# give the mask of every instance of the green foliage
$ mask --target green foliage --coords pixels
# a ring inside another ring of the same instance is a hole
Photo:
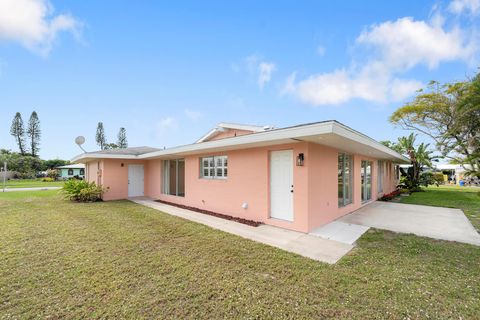
[[[436,172],[434,173],[433,174],[433,178],[436,182],[437,185],[442,184],[446,183],[445,182],[445,178],[443,173],[441,172]]]
[[[104,192],[103,186],[98,186],[93,182],[89,182],[82,180],[73,179],[65,182],[64,186],[62,190],[64,194],[65,198],[73,201],[84,202],[91,202],[100,201]]]
[[[113,143],[108,143],[104,145],[104,150],[117,149],[120,147],[117,144]]]
[[[411,165],[403,175],[401,179],[401,187],[407,188],[412,192],[421,191],[420,186],[426,182],[422,181],[420,175],[423,169],[428,168],[432,168],[432,160],[436,158],[432,156],[433,152],[429,150],[429,144],[420,143],[416,148],[415,145],[416,135],[412,133],[408,136],[398,138],[398,143],[392,143],[391,148],[398,152],[403,154],[410,159]]]
[[[57,159],[49,160],[42,160],[37,157],[33,157],[29,155],[25,155],[5,149],[0,149],[0,164],[7,160],[7,168],[9,171],[13,171],[17,172],[19,177],[26,178],[31,178],[35,177],[36,173],[40,171],[47,171],[55,168],[59,166],[68,164],[71,162],[64,160]]]
[[[54,169],[60,166],[62,166],[70,164],[70,161],[66,160],[56,159],[52,159],[50,160],[43,160],[42,163],[42,171],[46,171],[49,169]]]
[[[10,133],[15,139],[19,149],[21,155],[25,155],[26,153],[25,138],[25,131],[23,121],[20,113],[18,112],[17,112],[14,117],[11,124]]]
[[[29,155],[21,155],[20,153],[12,152],[8,150],[2,149],[0,152],[0,164],[7,160],[7,169],[10,171],[16,171],[19,178],[34,178],[37,172],[41,170],[42,166],[42,161],[36,157],[33,157]]]
[[[414,130],[428,136],[434,140],[437,148],[443,156],[460,164],[466,169],[468,174],[480,176],[480,74],[470,80],[453,83],[441,84],[435,81],[431,82],[426,91],[420,91],[413,101],[396,110],[390,117],[391,122],[405,129]]]
[[[96,137],[96,141],[97,145],[99,145],[101,150],[104,150],[107,143],[106,144],[106,139],[104,129],[103,122],[99,122],[97,126]]]
[[[121,127],[117,136],[117,144],[119,148],[126,148],[128,147],[128,143],[126,135],[126,129],[122,127]]]
[[[422,186],[427,187],[431,185],[435,185],[438,186],[439,184],[437,180],[436,181],[435,176],[433,172],[424,172],[420,174],[419,184]]]
[[[57,180],[59,176],[59,174],[58,170],[54,169],[48,169],[46,172],[48,178],[53,180]]]
[[[42,182],[52,182],[56,180],[50,177],[44,177],[46,178],[42,178]]]
[[[31,155],[34,157],[38,157],[40,141],[41,133],[40,126],[40,122],[37,113],[33,111],[29,119],[27,131],[26,130],[27,135],[30,140],[30,147]]]

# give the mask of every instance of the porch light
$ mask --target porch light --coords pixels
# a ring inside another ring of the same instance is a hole
[[[299,153],[296,159],[296,165],[299,166],[303,166],[304,164],[304,153]]]

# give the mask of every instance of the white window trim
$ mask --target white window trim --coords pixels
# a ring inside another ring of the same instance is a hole
[[[220,156],[212,156],[200,157],[200,178],[202,179],[213,180],[224,180],[228,179],[228,157],[227,155],[224,155]],[[204,167],[204,160],[209,158],[208,163],[210,163],[210,159],[214,160],[213,161],[213,167],[211,166]],[[218,167],[222,169],[222,176],[217,176],[217,171]],[[221,166],[217,166],[217,159],[218,159],[221,158],[222,160],[222,164]],[[207,176],[204,175],[204,168],[208,168],[209,175]],[[210,170],[213,169],[213,176],[210,175]],[[224,176],[225,172],[226,169],[227,171],[227,176]],[[227,161],[227,165],[225,165],[225,160]]]
[[[343,195],[342,204],[338,203],[338,207],[341,208],[349,205],[353,203],[353,188],[354,190],[353,183],[354,178],[353,171],[354,162],[353,159],[353,155],[346,153],[339,153],[338,155],[342,155],[343,159],[342,178],[343,183],[342,185],[343,191]],[[349,198],[345,197],[345,192],[347,188],[346,185],[345,180],[347,176],[345,173],[346,163],[345,159],[346,161],[347,155],[349,159],[349,177],[348,175],[349,182],[348,185],[350,190],[349,191]]]
[[[378,160],[377,163],[377,190],[378,188],[377,193],[383,193],[384,186],[385,168],[386,164],[385,161],[381,160]]]
[[[180,159],[163,160],[162,169],[162,194],[172,196],[181,197],[185,197],[185,195],[181,195],[179,194],[178,185],[178,176],[179,171],[178,166],[179,162],[184,161],[182,162],[186,161],[182,158],[178,158]],[[172,161],[176,162],[176,168],[174,173],[172,174],[175,174],[176,183],[176,187],[175,194],[171,194],[170,191],[170,187],[169,182],[171,173],[169,167],[170,169],[170,162],[173,162]]]

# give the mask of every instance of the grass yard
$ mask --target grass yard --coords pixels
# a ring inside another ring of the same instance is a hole
[[[430,186],[432,187],[424,188],[425,192],[418,192],[406,197],[401,198],[402,203],[449,207],[462,209],[466,215],[470,220],[476,229],[480,231],[480,188],[476,187],[438,186],[440,187]]]
[[[41,180],[43,179],[22,179],[20,180],[7,180],[6,183],[6,188],[21,188],[42,187],[62,187],[64,183],[64,181],[57,181],[45,182]],[[3,188],[3,181],[4,180],[0,181],[0,188]]]
[[[81,204],[64,201],[55,190],[31,193],[23,192],[0,194],[0,318],[209,318],[294,318],[395,319],[399,318],[466,319],[480,319],[480,247],[373,230],[363,236],[354,250],[335,265],[324,264],[175,217],[127,201]]]

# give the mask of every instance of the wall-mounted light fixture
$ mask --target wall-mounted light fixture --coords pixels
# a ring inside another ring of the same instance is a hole
[[[299,166],[303,166],[304,164],[304,153],[299,153],[296,159],[296,165]]]

